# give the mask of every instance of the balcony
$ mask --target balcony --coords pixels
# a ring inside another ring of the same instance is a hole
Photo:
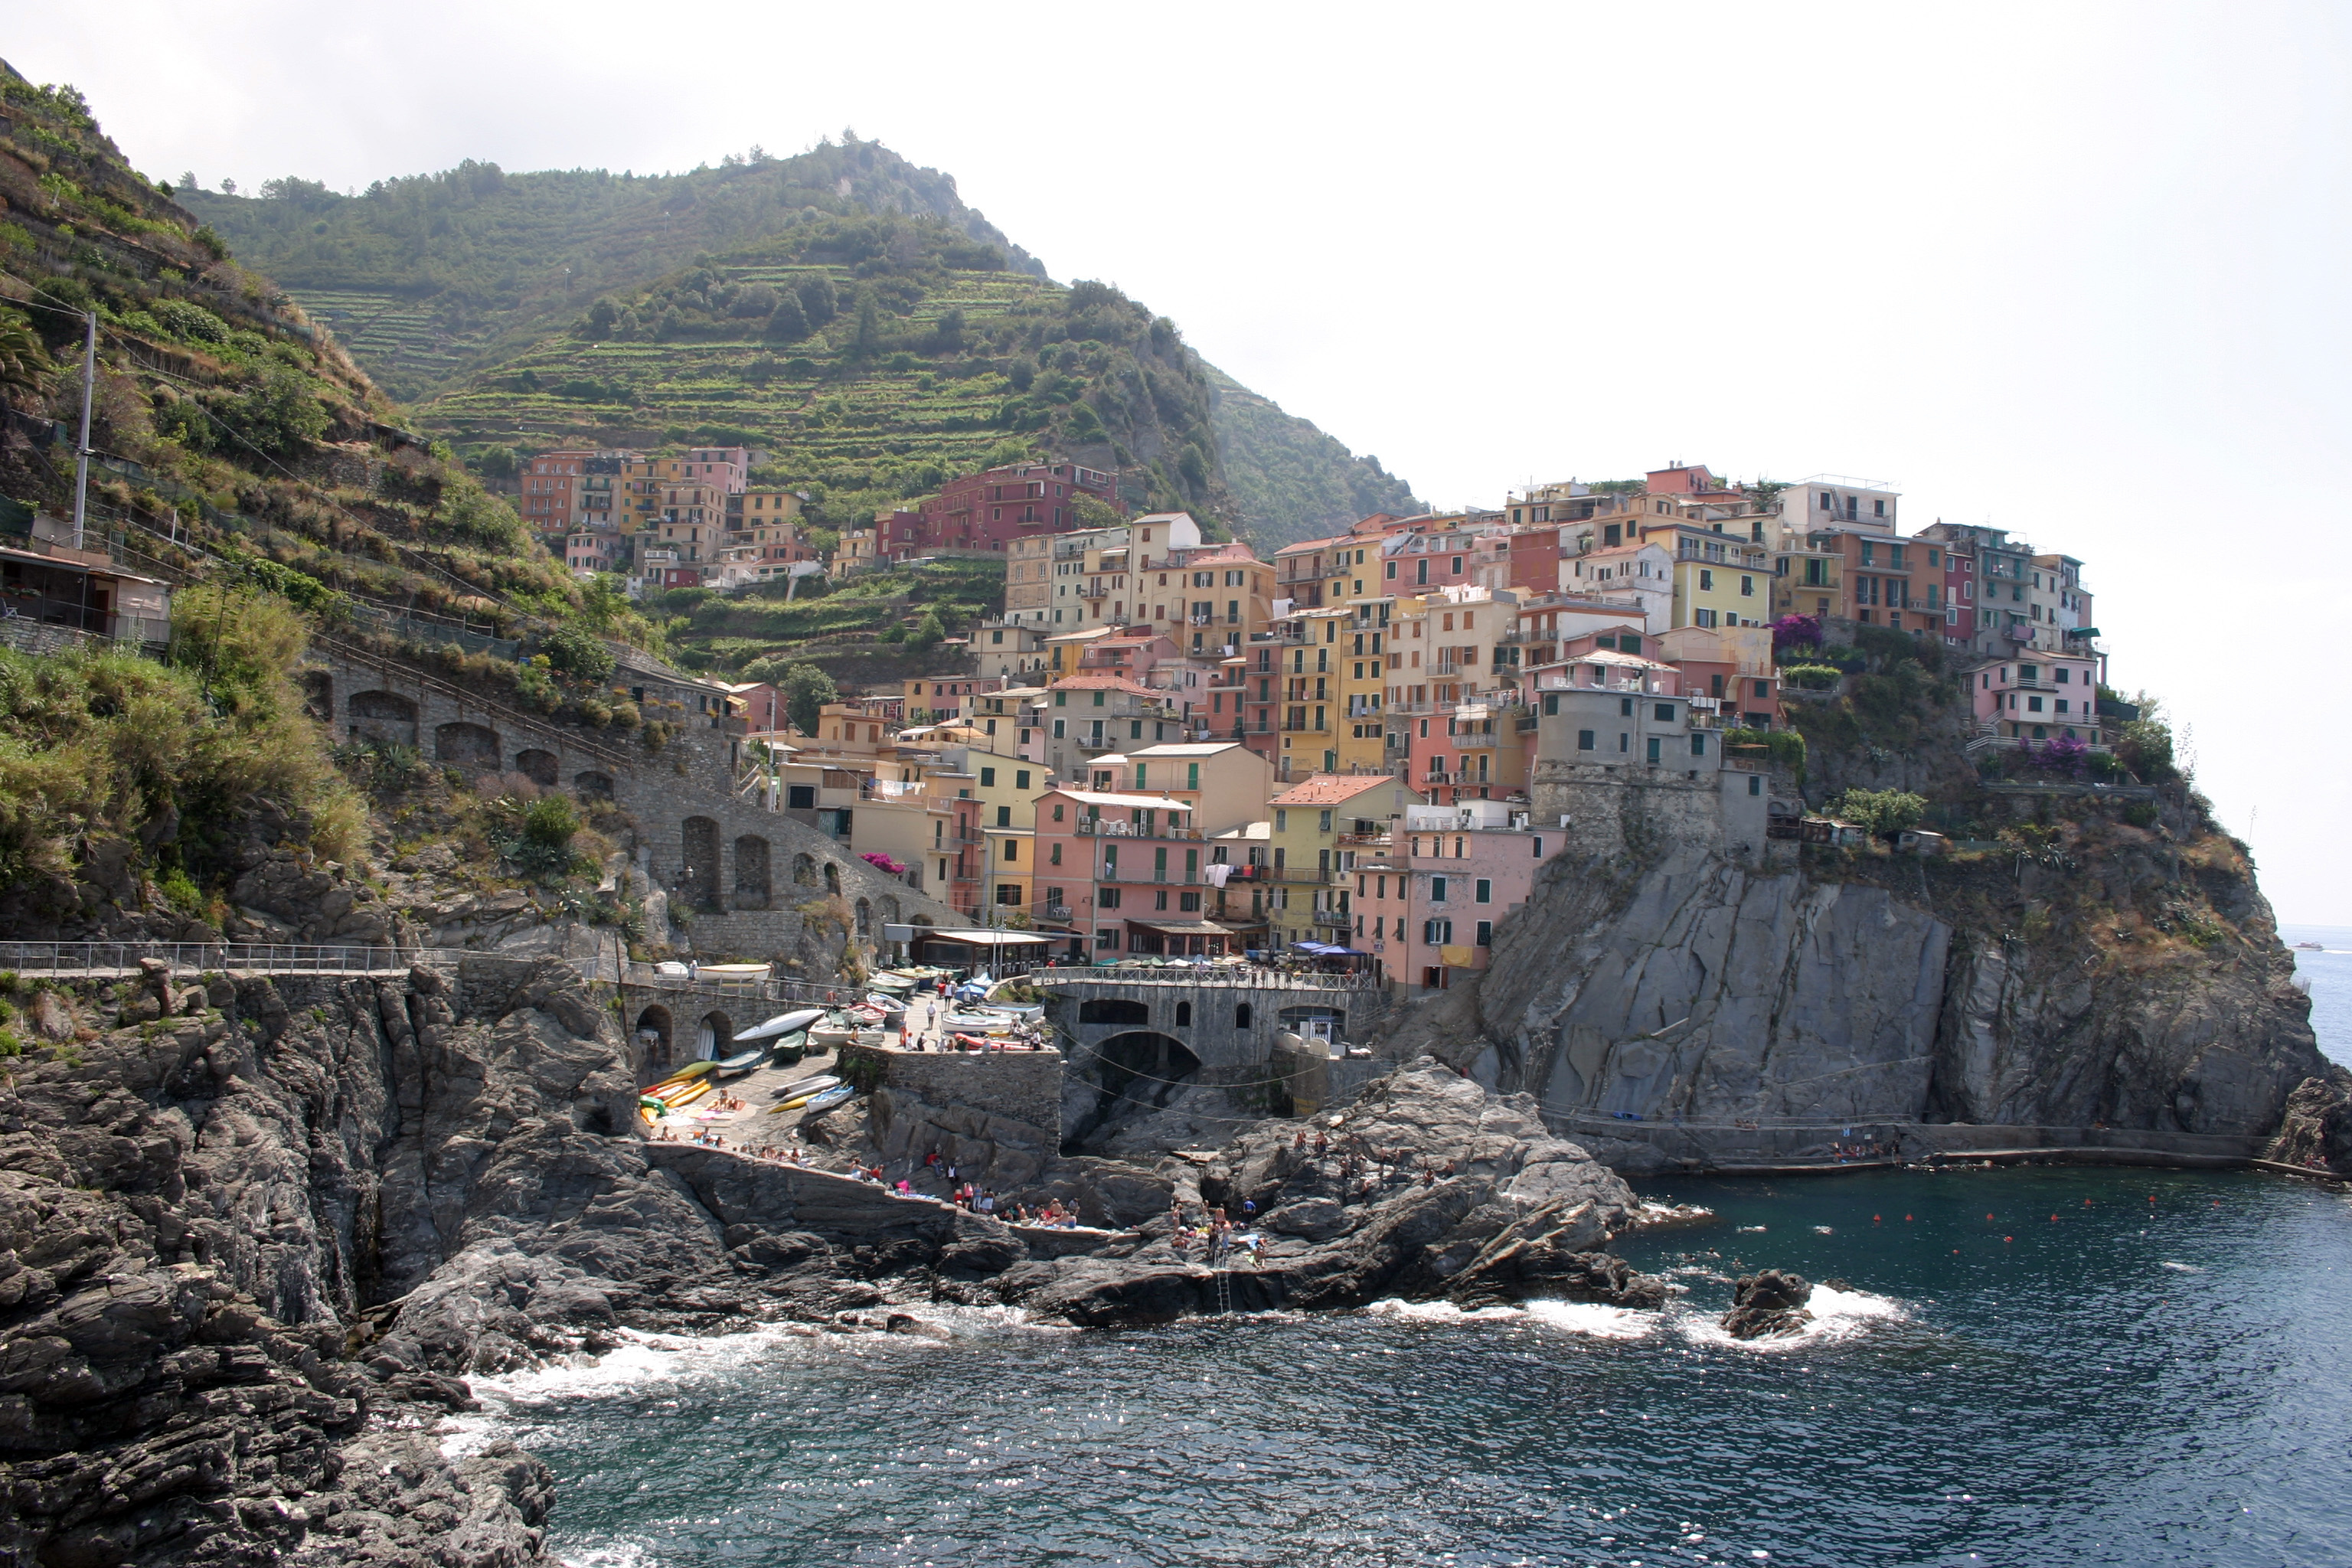
[[[1050,920],[1068,921],[1074,918],[1072,909],[1067,905],[1048,903],[1043,907],[1044,917]]]
[[[1193,827],[1163,826],[1148,831],[1132,823],[1096,818],[1079,818],[1075,825],[1075,832],[1086,836],[1142,839],[1148,841],[1155,839],[1193,842],[1203,841],[1204,836],[1201,829]]]
[[[1318,926],[1328,927],[1342,930],[1352,930],[1353,916],[1347,912],[1327,910],[1316,910],[1312,915],[1312,923]]]

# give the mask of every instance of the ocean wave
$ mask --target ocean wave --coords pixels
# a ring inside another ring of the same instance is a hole
[[[1629,1341],[1645,1337],[1658,1331],[1663,1321],[1660,1313],[1595,1303],[1552,1300],[1528,1301],[1525,1311],[1530,1319],[1552,1328],[1601,1339]]]
[[[557,1557],[564,1568],[658,1568],[659,1561],[648,1545],[642,1542],[624,1538],[569,1551]]]
[[[1466,1310],[1447,1300],[1410,1301],[1400,1299],[1385,1299],[1370,1304],[1363,1309],[1367,1314],[1423,1322],[1501,1321],[1516,1320],[1527,1315],[1521,1308],[1493,1306]]]
[[[1794,1334],[1755,1340],[1736,1340],[1721,1327],[1720,1313],[1691,1311],[1678,1317],[1675,1327],[1690,1342],[1709,1347],[1766,1352],[1806,1349],[1853,1340],[1885,1325],[1911,1321],[1909,1310],[1894,1299],[1867,1292],[1815,1285],[1807,1307],[1813,1320]]]

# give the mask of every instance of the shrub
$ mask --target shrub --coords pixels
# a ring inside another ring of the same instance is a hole
[[[1822,690],[1834,689],[1842,679],[1843,673],[1832,666],[1815,664],[1791,664],[1780,666],[1780,675],[1785,685],[1803,689]]]
[[[159,892],[175,910],[187,918],[196,918],[203,912],[205,900],[201,892],[184,868],[174,867],[159,884]]]
[[[1892,838],[1901,831],[1916,826],[1925,815],[1927,804],[1924,797],[1908,792],[1849,789],[1828,807],[1832,816],[1864,828],[1875,837]]]
[[[527,842],[547,847],[560,848],[568,846],[581,826],[580,816],[570,801],[560,795],[551,795],[532,803],[523,814],[523,837]]]
[[[597,684],[609,679],[616,667],[616,657],[602,640],[576,627],[565,626],[549,634],[542,641],[542,656],[552,669],[577,680]]]

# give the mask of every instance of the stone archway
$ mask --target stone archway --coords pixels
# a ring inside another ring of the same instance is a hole
[[[1074,1067],[1083,1060],[1082,1076],[1097,1091],[1095,1106],[1066,1145],[1066,1152],[1076,1152],[1106,1129],[1165,1106],[1179,1091],[1195,1080],[1202,1064],[1182,1043],[1159,1031],[1141,1029],[1115,1033],[1088,1051],[1073,1058]]]
[[[535,748],[522,751],[516,755],[514,770],[541,787],[551,789],[556,787],[560,775],[560,761],[551,752]]]
[[[873,910],[870,901],[861,897],[855,901],[854,909],[856,934],[861,937],[870,937],[873,933]]]
[[[792,879],[795,886],[814,886],[816,882],[815,862],[811,855],[800,853],[794,856]]]
[[[668,1007],[653,1004],[644,1008],[637,1016],[635,1027],[641,1073],[656,1077],[666,1075],[673,1059],[673,1020]]]
[[[720,843],[719,825],[710,818],[697,816],[685,819],[681,826],[680,888],[693,906],[709,909],[719,908],[720,885]]]
[[[576,774],[573,781],[574,792],[583,800],[611,801],[614,795],[614,782],[610,775],[600,772],[589,771]]]
[[[743,835],[734,840],[734,866],[733,905],[740,910],[766,910],[772,905],[769,839],[754,835]]]
[[[695,1053],[698,1059],[715,1059],[728,1055],[735,1030],[728,1014],[715,1010],[703,1016],[696,1025]]]
[[[901,905],[895,895],[886,894],[881,896],[878,906],[881,920],[886,923],[901,923]]]
[[[1078,1017],[1079,1026],[1144,1026],[1150,1022],[1149,1006],[1141,1002],[1121,998],[1090,998],[1081,1002]]]
[[[419,719],[417,704],[412,699],[383,689],[354,693],[346,703],[345,710],[350,738],[416,748],[419,743]]]
[[[499,771],[503,752],[499,734],[485,726],[466,721],[451,721],[436,727],[436,760],[443,763],[485,771]]]
[[[824,865],[824,879],[826,891],[838,896],[842,890],[841,873],[838,864],[828,861]]]

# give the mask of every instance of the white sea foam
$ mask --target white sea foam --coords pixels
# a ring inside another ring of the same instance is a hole
[[[1660,1314],[1596,1303],[1538,1300],[1528,1302],[1526,1310],[1529,1318],[1550,1327],[1596,1338],[1630,1341],[1645,1337],[1657,1330],[1662,1321]]]
[[[2204,1272],[2202,1267],[2168,1260],[2158,1264],[2161,1268],[2178,1272],[2192,1274]]]
[[[566,1568],[658,1568],[659,1560],[646,1543],[625,1537],[593,1545],[577,1548],[558,1559]]]
[[[1772,1352],[1811,1348],[1854,1339],[1883,1324],[1910,1321],[1910,1311],[1897,1300],[1871,1293],[1815,1285],[1806,1307],[1813,1320],[1793,1334],[1748,1341],[1736,1340],[1721,1327],[1719,1313],[1693,1311],[1677,1318],[1676,1328],[1692,1342],[1712,1347]]]
[[[1523,1317],[1527,1314],[1518,1308],[1494,1306],[1466,1310],[1449,1301],[1409,1301],[1397,1299],[1385,1299],[1370,1304],[1363,1310],[1372,1315],[1394,1318],[1410,1321],[1442,1322],[1510,1321]]]

